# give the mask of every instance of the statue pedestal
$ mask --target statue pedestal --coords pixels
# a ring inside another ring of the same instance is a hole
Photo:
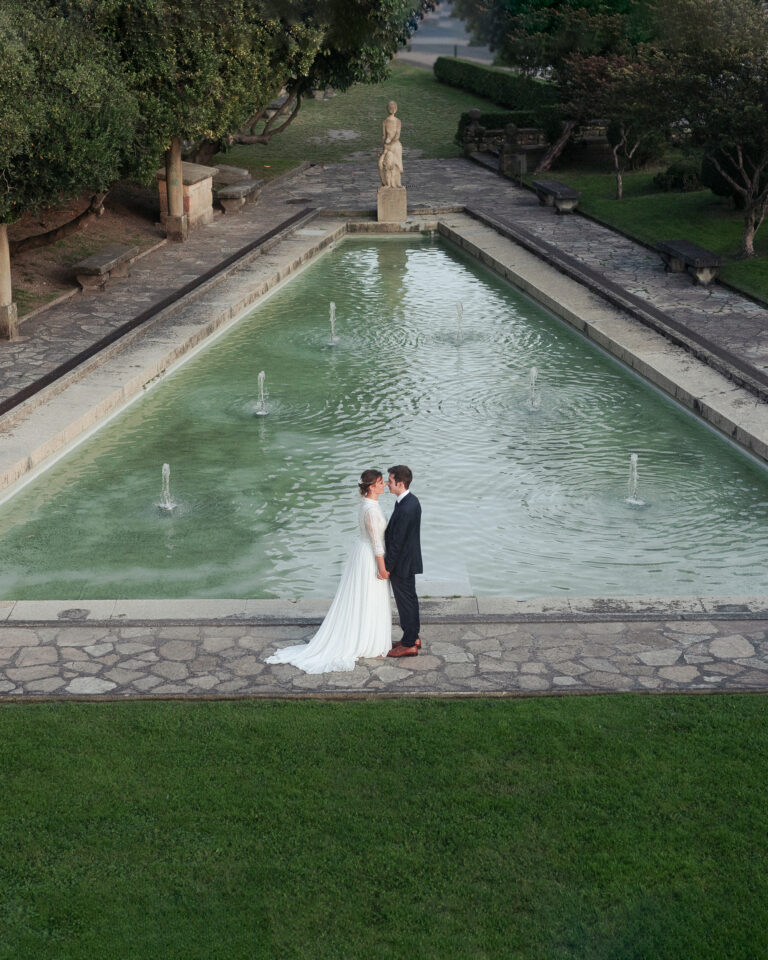
[[[382,186],[377,191],[378,222],[395,222],[399,223],[407,219],[407,192],[405,187],[386,187]]]

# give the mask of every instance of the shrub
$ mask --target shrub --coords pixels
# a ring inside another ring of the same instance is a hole
[[[653,179],[654,186],[662,192],[690,192],[702,189],[703,185],[700,176],[700,164],[691,160],[682,160],[672,164],[664,171],[657,174]]]
[[[557,91],[553,84],[520,74],[501,71],[459,59],[440,57],[435,61],[434,74],[439,81],[486,98],[498,105],[516,110],[530,110],[553,105],[557,102]]]

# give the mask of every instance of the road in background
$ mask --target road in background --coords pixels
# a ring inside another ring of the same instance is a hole
[[[445,0],[432,12],[427,14],[408,45],[396,55],[396,59],[405,63],[431,69],[438,56],[456,56],[489,64],[493,61],[494,55],[488,47],[472,45],[463,21],[453,18],[451,1]]]

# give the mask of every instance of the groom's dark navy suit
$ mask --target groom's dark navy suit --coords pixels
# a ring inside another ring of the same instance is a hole
[[[385,567],[389,573],[403,635],[402,644],[406,647],[413,646],[419,636],[420,629],[419,608],[415,585],[415,575],[423,572],[420,539],[421,507],[417,497],[409,492],[396,504],[385,531]]]

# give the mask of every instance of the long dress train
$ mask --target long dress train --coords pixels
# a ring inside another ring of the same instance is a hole
[[[265,662],[272,664],[289,663],[310,674],[354,670],[356,658],[384,657],[391,648],[391,613],[388,581],[377,579],[376,556],[384,556],[384,532],[386,521],[377,501],[362,498],[358,515],[359,537],[349,555],[330,609],[318,631],[307,644],[293,645],[280,649]]]

